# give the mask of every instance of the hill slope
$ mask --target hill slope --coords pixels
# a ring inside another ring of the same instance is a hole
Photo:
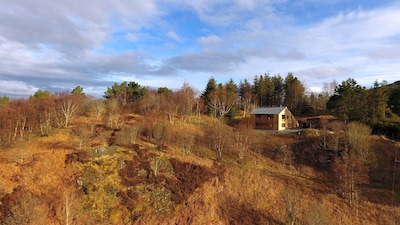
[[[371,183],[357,186],[357,199],[350,204],[342,194],[331,166],[305,158],[316,142],[316,137],[300,136],[294,134],[254,132],[248,130],[253,140],[247,143],[245,137],[232,132],[232,128],[207,117],[191,118],[183,123],[173,124],[160,118],[151,119],[135,115],[127,115],[123,126],[119,129],[111,129],[102,124],[101,120],[82,118],[69,127],[60,130],[47,137],[38,137],[22,142],[0,152],[0,212],[1,224],[197,224],[390,224],[400,221],[399,194],[393,196],[390,187],[393,149],[398,148],[397,143],[375,136],[374,148],[380,151],[377,164],[371,172]],[[249,145],[247,149],[239,147],[240,143]]]

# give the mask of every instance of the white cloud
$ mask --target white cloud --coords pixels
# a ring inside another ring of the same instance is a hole
[[[376,49],[388,44],[392,38],[400,38],[400,21],[396,18],[400,18],[400,7],[391,7],[389,8],[384,8],[371,11],[365,11],[359,10],[347,13],[341,13],[334,17],[325,20],[305,30],[298,30],[297,38],[298,38],[300,45],[304,50],[312,54],[332,54],[337,53],[341,54],[346,51],[360,52],[364,53],[370,50]]]
[[[129,33],[125,35],[125,39],[131,42],[135,42],[139,41],[139,39],[137,35],[133,33]]]
[[[0,93],[3,95],[18,97],[22,97],[24,95],[32,95],[39,89],[28,84],[27,83],[19,81],[14,81],[0,80]]]
[[[176,41],[177,42],[181,42],[182,40],[182,39],[179,35],[174,32],[171,31],[167,33],[167,36],[172,39]]]
[[[31,93],[34,87],[42,88],[63,86],[70,88],[80,85],[94,91],[113,83],[112,79],[132,79],[147,84],[162,84],[177,79],[198,82],[207,80],[211,75],[223,78],[232,77],[235,81],[246,79],[251,80],[256,75],[267,73],[285,75],[291,71],[310,87],[314,88],[326,81],[346,79],[350,76],[368,82],[380,76],[390,81],[398,78],[400,55],[400,4],[387,4],[383,7],[366,10],[360,7],[352,11],[348,8],[327,17],[309,23],[301,20],[306,16],[286,9],[299,3],[304,11],[310,3],[317,4],[316,0],[304,0],[295,3],[284,0],[223,0],[219,1],[207,0],[168,0],[161,2],[154,0],[136,0],[118,1],[104,0],[79,2],[63,0],[58,1],[44,0],[33,1],[23,0],[5,0],[0,2],[0,79],[14,84],[22,92]],[[327,1],[323,0],[322,5],[338,3],[345,0]],[[193,27],[189,26],[181,21],[194,21]]]
[[[223,44],[223,40],[219,37],[215,35],[209,35],[211,36],[202,37],[198,38],[197,42],[201,45],[206,46],[219,46]]]
[[[186,1],[176,0],[168,0],[169,3],[173,3],[178,7],[183,8],[187,7],[193,10],[202,21],[210,25],[216,26],[229,27],[233,25],[238,26],[245,25],[247,20],[254,18],[263,18],[268,23],[272,21],[277,21],[276,18],[281,16],[276,13],[274,8],[274,4],[282,4],[285,0],[267,0],[269,1],[261,0],[222,0],[218,1],[210,0],[190,0]]]

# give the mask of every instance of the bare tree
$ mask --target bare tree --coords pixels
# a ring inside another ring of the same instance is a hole
[[[350,205],[357,203],[359,192],[358,194],[357,186],[358,184],[368,182],[369,180],[368,172],[371,161],[373,159],[370,153],[371,142],[370,139],[371,129],[367,125],[357,122],[350,122],[346,127],[346,138],[344,143],[344,147],[340,154],[341,156],[337,162],[335,167],[340,175],[339,179],[342,185],[342,193],[344,198],[348,199]]]
[[[72,188],[67,188],[64,192],[63,194],[64,200],[65,219],[65,224],[67,225],[72,224],[71,221],[72,221],[74,204],[76,203],[76,190]]]
[[[86,143],[87,143],[94,133],[94,124],[81,124],[74,128],[73,127],[73,132],[79,139],[79,148],[82,149]]]
[[[284,197],[283,196],[286,207],[286,210],[289,221],[289,224],[293,225],[295,224],[299,213],[298,200],[297,193],[294,191],[286,191]]]
[[[104,100],[99,99],[94,101],[94,109],[96,117],[100,117],[104,112],[106,107],[105,108],[105,104]]]
[[[218,86],[215,92],[216,100],[218,111],[220,116],[223,117],[228,114],[233,107],[234,107],[237,100],[237,96],[235,92],[226,90],[226,87],[222,86]]]
[[[179,134],[179,140],[180,138],[179,142],[183,153],[187,154],[188,153],[189,153],[194,145],[195,139],[195,137],[193,133],[186,132]]]
[[[117,133],[117,137],[116,142],[121,145],[126,145],[130,146],[138,143],[138,137],[142,129],[142,125],[143,126],[141,123],[137,123],[130,126],[124,126],[121,130],[121,131]]]
[[[241,105],[243,112],[243,117],[246,117],[247,115],[250,111],[252,104],[253,97],[251,84],[245,79],[244,82],[240,82],[239,87],[239,96],[241,101]]]
[[[215,119],[212,124],[208,134],[211,139],[211,145],[212,149],[216,151],[217,156],[217,160],[220,161],[222,158],[223,153],[225,149],[227,140],[229,139],[232,132],[226,125],[219,120]]]
[[[177,101],[178,113],[180,115],[182,123],[185,123],[187,118],[190,118],[193,112],[195,101],[195,96],[196,92],[195,91],[189,84],[185,82],[181,88],[177,91],[176,96]]]
[[[62,94],[62,92],[59,97],[56,100],[56,104],[57,110],[56,115],[59,128],[60,127],[67,127],[76,114],[78,109],[78,105],[76,96]]]
[[[114,129],[119,129],[122,127],[123,121],[122,113],[121,111],[120,104],[116,98],[110,98],[107,102],[107,108],[106,117],[104,117],[106,125],[107,126]]]
[[[52,119],[52,114],[49,112],[45,111],[40,115],[39,116],[39,124],[41,136],[48,136],[50,132],[52,127],[51,123]]]
[[[236,146],[237,146],[239,153],[239,158],[243,160],[246,153],[249,149],[252,143],[253,135],[253,129],[243,128],[239,128],[235,133]]]

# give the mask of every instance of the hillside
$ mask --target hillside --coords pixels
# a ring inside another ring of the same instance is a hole
[[[30,138],[0,151],[0,212],[1,224],[291,224],[392,224],[400,222],[399,204],[400,170],[396,176],[396,195],[392,195],[393,149],[399,148],[399,144],[378,136],[372,139],[378,161],[369,173],[370,181],[357,184],[357,197],[351,204],[342,192],[331,165],[310,156],[311,152],[317,154],[314,148],[318,143],[320,135],[317,130],[309,130],[301,136],[289,133],[271,133],[246,131],[251,134],[252,142],[240,141],[249,144],[248,149],[238,152],[238,137],[225,132],[233,129],[208,117],[193,117],[183,122],[172,123],[156,117],[150,118],[128,114],[120,129],[112,129],[104,125],[101,119],[82,117],[66,128],[56,130],[49,136]],[[220,160],[213,148],[219,134],[226,136]]]

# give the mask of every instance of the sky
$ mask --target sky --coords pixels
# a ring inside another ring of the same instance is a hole
[[[200,0],[83,0],[1,0],[0,5],[0,96],[6,95],[13,98],[27,97],[39,90],[48,90],[52,92],[70,91],[79,84],[89,96],[99,97],[116,82],[133,81],[143,86],[155,88],[162,87],[177,89],[188,83],[200,93],[204,90],[209,79],[213,77],[220,83],[225,83],[232,79],[236,84],[247,79],[251,84],[255,76],[264,74],[285,76],[291,71],[309,91],[320,91],[324,83],[339,82],[352,78],[361,86],[371,87],[375,81],[392,83],[400,79],[400,2],[396,0]]]

